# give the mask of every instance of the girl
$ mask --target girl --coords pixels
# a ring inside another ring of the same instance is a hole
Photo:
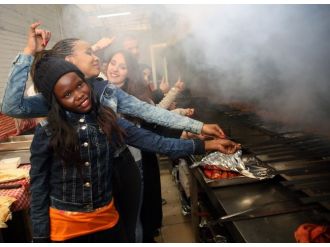
[[[228,145],[228,140],[219,139],[203,142],[199,140],[179,140],[160,137],[150,132],[136,127],[121,119],[118,120],[114,111],[110,108],[100,105],[90,85],[85,81],[83,73],[74,65],[62,59],[50,57],[46,51],[36,59],[34,69],[31,73],[37,91],[41,93],[47,102],[49,109],[48,120],[37,127],[31,147],[31,215],[33,234],[33,241],[38,242],[54,241],[67,242],[120,242],[125,241],[120,225],[120,217],[114,204],[111,182],[113,154],[116,148],[125,142],[143,149],[179,156],[191,153],[202,153],[206,150],[219,149],[219,145],[227,145],[228,152],[236,151],[236,144]]]
[[[149,152],[142,152],[133,147],[129,147],[135,159],[135,162],[142,164],[143,184],[143,200],[141,212],[141,220],[143,227],[143,242],[153,242],[155,232],[161,227],[162,219],[162,204],[161,191],[160,174],[158,161],[155,153]],[[151,93],[148,87],[144,82],[139,66],[135,58],[128,52],[123,50],[119,50],[111,55],[107,67],[107,77],[110,82],[124,91],[148,103],[153,104]],[[135,119],[126,116],[127,119],[152,130],[152,131],[156,131],[154,126],[146,126],[146,124],[135,118]]]

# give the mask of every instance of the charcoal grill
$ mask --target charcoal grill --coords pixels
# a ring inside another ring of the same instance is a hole
[[[253,112],[242,112],[231,107],[217,104],[218,105],[209,105],[208,110],[196,110],[198,119],[207,122],[216,122],[221,126],[230,138],[241,143],[244,150],[254,155],[257,159],[271,167],[276,175],[272,185],[266,184],[261,181],[256,184],[242,184],[224,188],[218,190],[202,185],[213,205],[220,207],[228,214],[260,205],[265,202],[264,196],[270,196],[267,201],[271,201],[275,198],[281,200],[282,196],[293,200],[298,211],[300,207],[308,212],[292,213],[292,217],[277,217],[292,227],[298,227],[299,218],[310,217],[310,221],[325,222],[329,224],[330,196],[330,140],[325,136],[305,132],[303,130],[277,123],[265,122]],[[239,240],[248,242],[260,240],[260,236],[248,230],[248,224],[234,221],[229,227]],[[294,240],[293,236],[280,229],[276,229],[276,231],[284,237],[273,238],[268,236],[266,232],[264,238],[276,241],[290,242]],[[249,196],[250,190],[260,191],[263,196],[256,198],[252,191]],[[267,195],[274,192],[273,186],[276,191],[281,191],[280,195],[273,196]],[[245,200],[250,201],[252,205],[246,206],[241,203]],[[199,183],[203,183],[198,174],[193,172]],[[233,192],[237,195],[243,193],[247,196],[240,195],[238,199],[231,195]],[[282,224],[273,219],[274,228]],[[261,227],[263,222],[259,218],[260,231],[266,230]],[[212,117],[208,119],[209,112],[212,112]],[[303,216],[297,218],[293,215],[299,215]],[[268,217],[266,213],[263,217]],[[293,235],[294,229],[291,229]]]

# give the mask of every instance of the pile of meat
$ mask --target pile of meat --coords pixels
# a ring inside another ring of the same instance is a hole
[[[232,171],[227,171],[220,168],[216,165],[204,165],[202,168],[203,174],[204,174],[206,178],[215,180],[216,179],[226,179],[235,177],[239,176],[243,176],[240,173]]]

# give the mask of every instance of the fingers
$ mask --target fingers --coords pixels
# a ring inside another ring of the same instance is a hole
[[[226,139],[218,139],[219,147],[220,151],[226,154],[232,154],[236,152],[236,151],[240,149],[241,145],[230,140]]]
[[[224,137],[222,138],[226,138],[226,136],[223,130],[218,126],[218,129],[221,135],[222,136]]]
[[[46,33],[45,47],[46,46],[47,46],[48,43],[51,38],[51,32],[47,30]]]
[[[182,81],[177,81],[175,85],[175,86],[180,92],[184,90],[184,82]]]
[[[201,134],[202,133],[208,135],[214,136],[220,138],[226,138],[226,136],[224,132],[219,126],[220,125],[214,124],[204,124],[202,128]]]
[[[219,133],[221,137],[222,138],[226,138],[226,136],[224,132],[220,127],[219,125],[216,125],[216,128]]]
[[[41,22],[39,21],[36,22],[31,24],[29,30],[29,34],[35,34],[35,31],[38,26],[41,25]]]
[[[222,153],[228,154],[232,154],[236,152],[236,150],[235,145],[220,145],[220,148],[219,148]]]
[[[194,108],[188,108],[187,114],[186,115],[188,116],[192,116],[194,113]]]
[[[40,36],[42,40],[42,46],[46,46],[48,43],[51,37],[51,32],[47,30],[40,29],[36,29],[35,32],[36,36]]]

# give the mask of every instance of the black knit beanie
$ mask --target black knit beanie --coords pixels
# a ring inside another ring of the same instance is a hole
[[[52,100],[53,89],[58,80],[65,74],[71,72],[75,72],[78,76],[84,80],[84,74],[73,64],[64,60],[63,58],[45,57],[38,61],[35,68],[33,81],[38,92],[40,92],[46,99],[50,104]]]

